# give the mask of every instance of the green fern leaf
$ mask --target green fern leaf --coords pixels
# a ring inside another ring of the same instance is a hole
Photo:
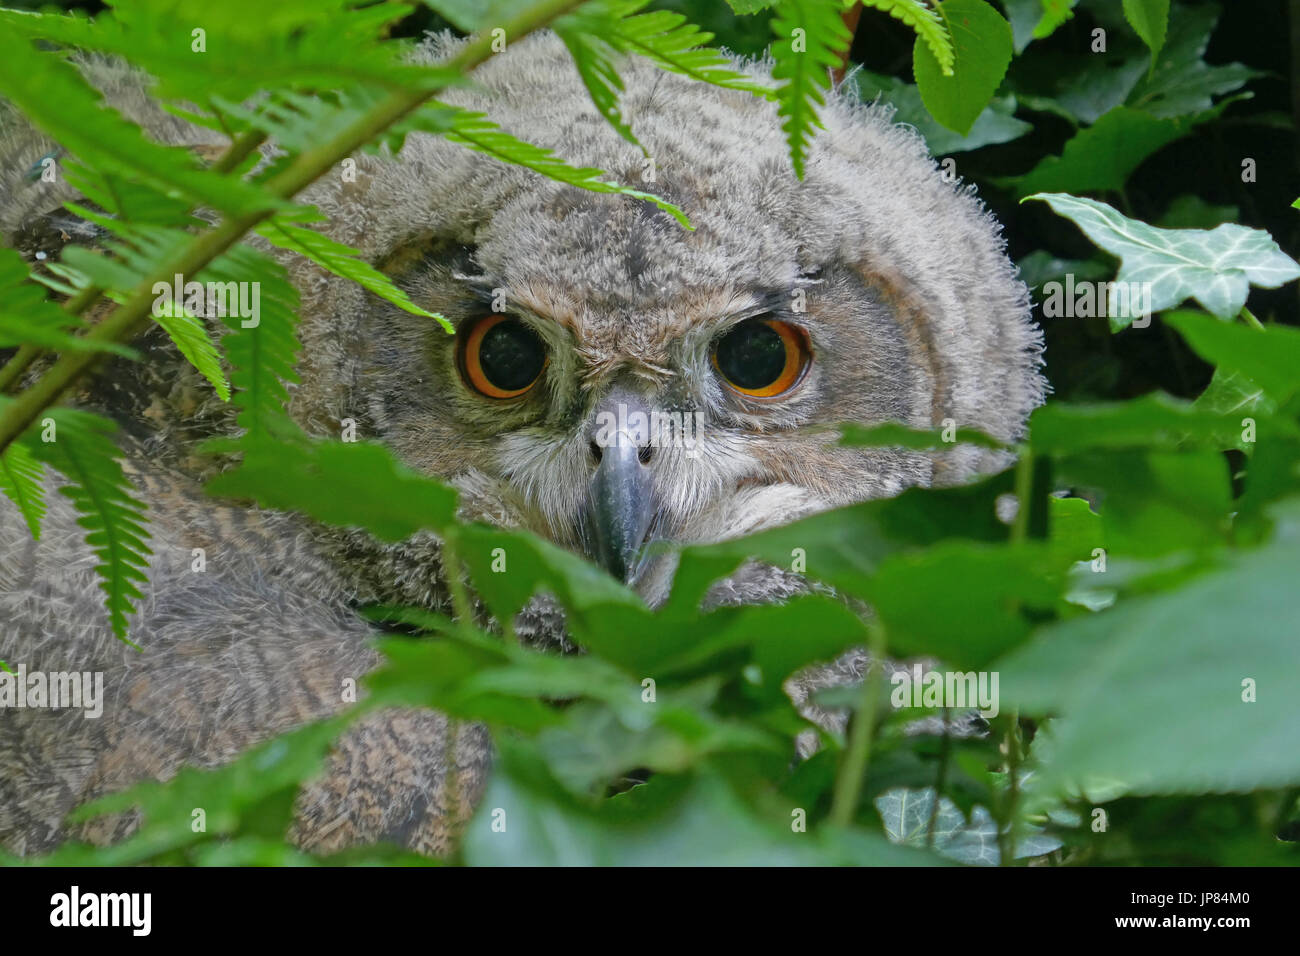
[[[202,319],[192,314],[176,303],[170,301],[154,310],[154,317],[183,355],[212,385],[222,401],[230,401],[231,393],[221,362],[221,355],[209,335]]]
[[[253,185],[235,178],[209,175],[198,166],[195,157],[186,150],[163,147],[146,138],[140,128],[105,106],[99,92],[88,85],[75,69],[56,54],[36,51],[27,35],[20,31],[0,31],[0,91],[39,127],[79,159],[99,171],[148,182],[160,188],[177,190],[192,200],[234,215],[282,207],[286,203]]]
[[[841,19],[842,6],[838,0],[783,0],[776,8],[771,25],[777,37],[770,48],[775,62],[773,76],[781,82],[777,92],[778,112],[785,120],[783,125],[796,175],[802,180],[806,153],[813,129],[822,127],[816,109],[825,104],[824,91],[830,87],[830,70],[837,66],[852,37]]]
[[[258,233],[276,246],[297,252],[332,273],[356,282],[369,291],[410,313],[438,320],[448,332],[454,331],[451,323],[443,316],[426,311],[415,304],[404,291],[394,284],[390,278],[360,258],[358,251],[314,230],[274,219],[256,229]]]
[[[435,103],[419,112],[413,122],[420,128],[441,132],[450,140],[508,163],[523,166],[551,179],[594,192],[619,194],[649,202],[672,215],[684,228],[693,229],[685,214],[676,206],[652,194],[622,186],[600,178],[606,174],[602,170],[586,167],[575,167],[562,160],[552,151],[518,139],[502,130],[483,114]]]
[[[885,11],[909,26],[928,47],[939,64],[944,76],[953,76],[955,55],[949,31],[937,12],[922,0],[864,0],[864,5]]]
[[[100,350],[131,357],[136,354],[133,350],[115,343],[103,343],[83,339],[66,330],[82,328],[81,321],[48,299],[40,286],[31,281],[27,266],[20,254],[11,249],[0,249],[0,350],[28,344],[59,351]]]
[[[40,524],[46,512],[42,480],[44,472],[42,467],[23,444],[14,442],[0,454],[0,491],[16,505],[28,526],[34,539],[40,539]]]
[[[81,516],[77,523],[87,530],[85,540],[102,561],[95,569],[99,574],[113,634],[128,644],[126,616],[132,612],[132,601],[143,598],[136,582],[146,582],[149,549],[146,543],[149,534],[144,525],[145,505],[132,496],[132,488],[118,460],[121,453],[111,437],[117,426],[101,416],[67,408],[49,409],[45,418],[53,424],[51,441],[42,440],[48,424],[37,424],[21,439],[32,456],[59,471],[70,483],[60,489]]]
[[[746,91],[769,98],[775,98],[775,91],[758,83],[735,69],[731,61],[718,50],[707,46],[714,36],[689,23],[683,15],[668,10],[660,10],[637,16],[626,17],[616,22],[613,41],[620,49],[648,57],[663,69],[723,88]]]

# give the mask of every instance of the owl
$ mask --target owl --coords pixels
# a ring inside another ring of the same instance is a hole
[[[453,322],[454,335],[298,258],[283,256],[301,296],[302,360],[288,410],[308,432],[337,437],[345,420],[414,469],[458,488],[463,518],[529,530],[594,561],[656,605],[672,587],[671,545],[729,539],[827,509],[923,486],[952,484],[1004,463],[995,452],[961,446],[941,453],[839,446],[833,424],[897,422],[928,430],[949,421],[1013,441],[1042,397],[1041,336],[994,219],[970,191],[943,176],[915,130],[892,123],[892,109],[837,90],[828,98],[800,180],[793,174],[776,105],[752,94],[696,83],[635,59],[622,63],[624,112],[645,152],[621,137],[594,107],[562,42],[541,32],[493,57],[445,101],[487,114],[510,133],[681,207],[691,230],[645,199],[577,190],[431,135],[409,134],[398,154],[357,155],[351,174],[325,176],[301,196],[328,216],[322,230],[357,249],[421,305]],[[422,534],[396,545],[287,514],[214,500],[200,490],[216,466],[196,446],[235,429],[231,414],[157,329],[138,342],[143,362],[114,361],[76,399],[117,419],[128,472],[148,507],[152,554],[128,649],[106,630],[91,554],[68,502],[52,494],[41,540],[33,541],[12,505],[0,498],[0,658],[31,670],[103,672],[103,715],[31,709],[0,712],[0,846],[20,855],[46,851],[69,837],[101,843],[123,838],[139,823],[129,812],[69,827],[64,814],[93,797],[190,766],[218,767],[257,742],[347,707],[340,689],[377,666],[373,627],[355,609],[369,602],[446,608],[437,538]],[[337,740],[323,775],[300,794],[291,838],[315,853],[385,840],[430,855],[448,854],[485,785],[492,753],[486,729],[421,709],[390,709],[367,716]],[[62,242],[96,242],[96,228],[60,208],[74,190],[21,175],[57,147],[10,114],[4,120],[0,221],[7,243],[31,258],[56,255]],[[86,65],[110,101],[165,142],[218,149],[222,138],[160,111],[137,76],[106,63]],[[782,570],[750,564],[712,589],[713,605],[781,601],[804,586]],[[515,621],[518,634],[536,644],[567,648],[562,611],[539,597]],[[460,40],[433,36],[418,54],[429,62],[450,54]],[[770,64],[744,61],[736,68],[770,84]],[[197,548],[207,557],[203,574],[191,568]]]

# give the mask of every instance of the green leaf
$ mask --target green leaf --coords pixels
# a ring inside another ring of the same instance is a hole
[[[935,121],[923,104],[918,88],[894,77],[871,73],[864,70],[855,70],[848,82],[853,83],[859,97],[866,101],[878,98],[895,108],[894,121],[915,127],[925,140],[932,154],[939,156],[978,149],[985,146],[1009,142],[1025,135],[1033,128],[1031,124],[1015,118],[1016,100],[1010,96],[994,99],[977,118],[968,135],[960,136]]]
[[[895,788],[882,793],[874,802],[883,822],[887,837],[894,843],[921,848],[931,844],[936,852],[957,862],[970,865],[995,866],[999,864],[998,825],[984,806],[974,807],[969,820],[948,797],[940,796],[938,812],[934,811],[935,791],[931,788],[915,789]],[[1016,843],[1016,857],[1020,859],[1041,856],[1058,849],[1062,845],[1059,839],[1041,834],[1041,828],[1031,828],[1030,832],[1021,836]],[[933,835],[930,830],[933,816]]]
[[[616,184],[600,178],[608,174],[599,169],[573,167],[548,150],[518,139],[503,131],[484,114],[433,103],[436,109],[450,112],[439,120],[447,139],[506,162],[528,168],[548,178],[594,192],[618,194],[650,202],[671,215],[685,228],[693,229],[685,214],[676,206],[654,195]]]
[[[1087,450],[1135,448],[1153,450],[1204,447],[1219,449],[1233,446],[1234,436],[1240,432],[1240,422],[1161,392],[1122,402],[1077,405],[1051,402],[1035,410],[1030,419],[1030,443],[1035,452],[1057,455],[1076,453]]]
[[[1123,260],[1115,283],[1122,285],[1150,286],[1150,312],[1160,312],[1192,298],[1223,320],[1234,318],[1244,308],[1251,284],[1273,289],[1300,276],[1300,266],[1281,251],[1268,233],[1235,224],[1223,224],[1212,230],[1164,230],[1126,217],[1104,203],[1065,194],[1043,193],[1026,198],[1046,201],[1056,213],[1074,221],[1095,244]],[[1133,316],[1111,316],[1113,330],[1131,323]]]
[[[281,444],[257,442],[245,444],[245,457],[240,467],[217,476],[205,487],[210,494],[254,499],[265,507],[298,511],[335,526],[364,528],[384,540],[399,541],[422,529],[441,530],[451,523],[455,514],[456,494],[450,487],[417,474],[396,460],[387,448],[379,444],[312,441],[300,437]]]
[[[1277,535],[1265,548],[1225,556],[1220,567],[1175,592],[1124,601],[1111,609],[1048,627],[1029,645],[998,663],[1004,706],[1019,706],[1025,714],[1062,713],[1052,728],[1054,759],[1042,768],[1043,782],[1059,790],[1118,784],[1140,794],[1225,792],[1300,785],[1300,751],[1293,745],[1300,728],[1300,656],[1295,653],[1294,623],[1300,615],[1300,596],[1293,584],[1300,562],[1300,503],[1293,499],[1277,509]],[[1244,684],[1248,679],[1256,685],[1254,699],[1247,702]],[[1195,759],[1188,759],[1188,743],[1195,741]]]
[[[208,334],[203,321],[175,303],[169,302],[154,309],[154,316],[185,358],[211,383],[222,401],[230,401],[230,388],[221,365],[221,356]]]
[[[1042,16],[1033,32],[1033,38],[1040,39],[1048,37],[1068,19],[1073,16],[1073,8],[1079,0],[1041,0]]]
[[[943,76],[952,76],[955,56],[949,28],[940,15],[923,0],[864,0],[864,6],[880,9],[908,25],[917,35],[919,41],[924,43],[938,64]]]
[[[47,299],[45,291],[30,279],[27,266],[20,254],[10,249],[0,249],[0,350],[28,344],[59,351],[104,351],[129,357],[136,355],[133,349],[113,343],[95,342],[70,333],[66,329],[82,327],[81,320]]]
[[[146,541],[150,534],[145,526],[145,505],[132,496],[132,488],[119,462],[120,452],[111,437],[117,426],[101,416],[66,408],[48,409],[45,418],[53,421],[53,441],[41,440],[46,427],[38,421],[21,439],[33,457],[56,469],[71,482],[60,489],[82,516],[77,523],[87,531],[85,541],[102,561],[96,567],[114,635],[128,644],[126,617],[132,610],[131,601],[143,599],[136,583],[146,582],[149,550]]]
[[[1239,374],[1259,387],[1275,405],[1284,405],[1300,390],[1300,331],[1283,326],[1273,325],[1262,331],[1242,325],[1223,323],[1201,313],[1180,310],[1164,316],[1163,321],[1178,331],[1196,353],[1225,372]]]
[[[1061,156],[1047,156],[1023,176],[994,179],[998,184],[1013,188],[1018,198],[1041,192],[1087,192],[1122,191],[1129,177],[1146,159],[1169,143],[1181,138],[1191,131],[1191,125],[1174,119],[1158,119],[1146,113],[1125,107],[1117,107],[1104,115],[1091,127],[1082,130],[1067,141]]]
[[[862,447],[867,446],[901,447],[916,450],[925,450],[950,448],[957,444],[968,444],[991,449],[1005,450],[1008,446],[1003,442],[975,429],[962,427],[956,429],[951,440],[945,440],[943,431],[931,431],[912,429],[898,423],[891,422],[869,427],[851,423],[841,426],[841,445]]]
[[[22,32],[0,32],[0,92],[18,106],[34,123],[84,163],[103,173],[113,173],[129,179],[142,179],[162,189],[176,189],[191,199],[233,215],[281,207],[285,203],[243,180],[207,174],[188,151],[160,146],[145,137],[140,128],[105,106],[99,92],[91,88],[73,67],[54,54],[38,52]],[[60,105],[56,110],[48,107],[53,101]]]
[[[830,71],[838,66],[852,38],[841,19],[841,5],[835,0],[781,0],[770,25],[776,37],[770,50],[775,63],[772,74],[780,83],[777,93],[779,114],[784,120],[783,126],[789,146],[792,164],[797,177],[803,178],[805,160],[813,130],[822,127],[817,111],[825,102],[824,91],[830,88]]]
[[[44,469],[22,442],[14,442],[0,454],[0,491],[14,503],[28,526],[34,539],[40,539],[40,524],[46,512],[43,483]]]
[[[454,331],[451,323],[441,315],[429,312],[412,302],[407,293],[395,285],[390,278],[360,258],[360,252],[315,230],[273,218],[258,228],[257,232],[276,246],[296,251],[331,273],[354,281],[370,292],[408,312],[439,321],[448,332]]]
[[[927,109],[938,122],[964,136],[969,134],[976,120],[988,105],[1000,85],[1013,56],[1013,40],[1010,26],[992,6],[982,0],[945,0],[937,8],[951,35],[955,53],[953,74],[947,75],[929,47],[918,39],[913,52],[913,66],[918,88]]]
[[[1123,0],[1124,14],[1137,33],[1151,50],[1151,60],[1153,67],[1165,42],[1169,18],[1170,6],[1169,0]]]

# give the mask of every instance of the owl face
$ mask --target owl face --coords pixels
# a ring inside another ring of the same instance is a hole
[[[306,418],[358,417],[412,467],[458,486],[467,516],[529,529],[593,559],[655,601],[667,582],[653,543],[719,540],[788,521],[823,508],[896,493],[911,485],[956,481],[994,461],[970,448],[940,454],[838,447],[834,424],[895,421],[926,429],[949,421],[1011,440],[1042,396],[1039,334],[1028,321],[1028,296],[1003,252],[996,225],[971,195],[945,182],[914,132],[891,125],[888,110],[831,98],[801,182],[792,174],[775,106],[758,98],[693,83],[631,61],[625,69],[625,107],[652,163],[598,117],[560,42],[544,34],[517,45],[479,70],[479,85],[451,96],[453,104],[489,113],[509,132],[676,204],[692,219],[689,231],[646,200],[580,191],[437,139],[412,135],[397,158],[362,159],[358,181],[343,189],[321,186],[312,197],[330,217],[336,237],[362,248],[421,305],[450,319],[456,334],[329,279],[300,280],[309,314],[347,315],[323,336],[306,327],[309,364],[295,407]]]

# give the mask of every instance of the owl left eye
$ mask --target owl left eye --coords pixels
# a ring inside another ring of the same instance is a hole
[[[544,344],[535,332],[519,319],[504,313],[497,313],[478,320],[469,329],[463,341],[461,356],[462,375],[475,390],[490,398],[507,399],[523,395],[539,380],[549,360]]]
[[[786,393],[801,380],[811,358],[806,333],[793,325],[774,319],[750,319],[736,325],[715,343],[712,359],[714,366],[727,384],[739,393],[758,398],[771,398]]]

